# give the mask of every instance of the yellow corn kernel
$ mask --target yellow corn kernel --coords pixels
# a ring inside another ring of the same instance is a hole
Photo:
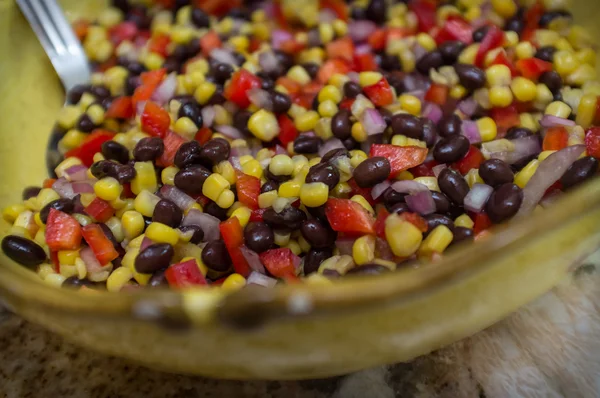
[[[372,214],[376,214],[375,213],[372,207],[366,199],[361,195],[355,195],[350,198],[350,200],[355,202],[359,204],[368,211]]]
[[[586,82],[596,80],[597,76],[596,68],[594,66],[587,64],[581,64],[574,72],[567,76],[566,80],[567,84],[575,86],[581,86]]]
[[[191,139],[198,130],[197,126],[195,124],[190,118],[186,117],[180,117],[175,123],[173,129],[175,132],[187,138]]]
[[[70,265],[60,264],[60,275],[61,275],[66,278],[77,276],[78,272],[77,267],[74,265]]]
[[[295,255],[300,255],[302,252],[302,250],[300,246],[296,240],[292,240],[292,238],[285,247],[290,249]]]
[[[484,117],[476,121],[481,137],[483,142],[487,142],[491,141],[495,139],[497,135],[497,127],[496,123],[492,118],[488,117]]]
[[[419,253],[425,255],[429,255],[435,253],[443,253],[452,241],[453,239],[453,233],[447,226],[443,225],[439,225],[433,229],[427,237],[422,243],[419,249]]]
[[[500,64],[491,66],[486,70],[486,76],[487,82],[490,87],[499,86],[506,86],[510,84],[512,78],[510,69],[505,65]]]
[[[477,6],[472,6],[467,9],[467,10],[464,15],[467,21],[471,22],[477,19],[481,16],[481,9]]]
[[[49,275],[44,278],[44,282],[47,284],[58,288],[61,287],[66,278],[62,275],[60,274],[54,273]]]
[[[216,91],[216,86],[212,83],[207,81],[203,81],[205,82],[200,83],[194,92],[194,97],[198,103],[203,105],[207,103],[212,97]]]
[[[133,272],[129,268],[125,267],[119,267],[110,274],[106,281],[106,287],[109,292],[117,292],[121,290],[133,277]]]
[[[139,212],[130,210],[124,213],[121,218],[121,223],[124,230],[124,234],[127,239],[131,240],[139,236],[144,231],[145,223],[143,216]]]
[[[299,131],[303,132],[313,130],[317,124],[319,120],[319,114],[315,111],[307,111],[294,119],[295,126]],[[276,129],[279,130],[279,128]],[[276,124],[276,119],[275,122]],[[269,140],[264,140],[267,141]]]
[[[495,12],[505,19],[512,17],[517,11],[517,7],[515,2],[511,0],[491,0],[491,4]]]
[[[550,115],[566,119],[571,115],[571,109],[568,105],[561,101],[554,101],[547,106],[545,111],[545,115]]]
[[[352,125],[351,132],[351,134],[352,138],[356,140],[358,142],[365,142],[368,137],[368,136],[361,122],[357,121]]]
[[[175,166],[169,166],[165,168],[164,168],[161,173],[161,180],[163,184],[170,185],[174,185],[174,179],[175,175],[179,172],[179,169]]]
[[[551,102],[552,102],[553,98],[553,94],[545,84],[539,83],[537,86],[537,93],[535,102],[540,105],[545,106],[544,107]]]
[[[413,174],[407,170],[401,172],[396,176],[396,180],[413,180],[414,178]]]
[[[234,217],[238,218],[239,221],[241,226],[244,227],[248,224],[252,211],[248,208],[244,206],[241,206],[232,212],[230,218]]]
[[[289,69],[286,76],[293,80],[302,85],[305,85],[311,82],[311,78],[307,71],[303,67],[299,65],[296,65]]]
[[[561,76],[565,77],[574,72],[580,64],[577,59],[572,52],[568,51],[557,51],[554,55],[554,68]]]
[[[392,251],[396,256],[403,257],[408,257],[415,253],[421,244],[423,236],[420,230],[411,223],[403,220],[396,214],[392,214],[386,219],[385,226],[385,235]]]
[[[511,83],[511,89],[516,99],[522,102],[527,102],[532,101],[536,98],[537,94],[537,89],[536,84],[532,81],[528,79],[521,77],[516,77]]]
[[[489,96],[490,104],[494,107],[507,107],[512,103],[514,98],[511,89],[508,87],[504,87],[496,86],[489,89]]]
[[[125,204],[115,212],[115,216],[119,217],[120,218],[127,211],[133,210],[134,208],[134,200],[130,198],[124,200]]]
[[[135,247],[137,248],[128,249],[122,261],[122,267],[120,268],[125,268],[129,270],[132,274],[133,278],[142,286],[147,285],[149,281],[152,276],[151,274],[145,274],[137,272],[135,268],[135,260],[139,252],[139,247]]]
[[[164,63],[164,59],[160,54],[152,52],[149,52],[142,60],[142,62],[147,69],[152,70],[157,70],[161,68]]]
[[[261,209],[267,208],[272,206],[274,202],[278,197],[277,191],[273,190],[268,192],[262,193],[258,196],[258,204]]]
[[[517,44],[515,48],[515,52],[518,58],[521,59],[526,59],[534,57],[536,51],[533,45],[529,41],[525,41]]]
[[[463,50],[459,56],[458,61],[459,63],[468,64],[474,64],[476,55],[479,49],[480,44],[476,43],[470,45]]]
[[[303,253],[304,252],[308,252],[311,248],[311,246],[310,245],[302,235],[301,234],[298,238],[298,243]]]
[[[318,273],[322,275],[325,270],[337,271],[340,275],[343,275],[355,266],[354,261],[352,257],[348,255],[342,255],[340,256],[333,256],[327,259],[319,266]]]
[[[291,175],[294,169],[294,164],[292,160],[289,156],[280,154],[273,157],[269,165],[269,170],[273,175],[280,176],[287,176]]]
[[[368,71],[364,72],[359,73],[359,83],[361,87],[364,87],[373,85],[379,82],[382,78],[383,77],[381,73],[372,71]]]
[[[215,166],[213,171],[223,176],[231,185],[235,184],[237,179],[236,177],[235,170],[230,162],[225,160]]]
[[[575,54],[577,60],[583,64],[588,64],[592,66],[596,66],[596,54],[592,48],[583,48]]]
[[[71,216],[76,219],[78,223],[82,226],[85,226],[91,223],[92,223],[92,218],[88,216],[83,215],[83,214],[76,213]]]
[[[332,101],[331,100],[327,100],[325,101],[320,103],[318,107],[318,111],[321,116],[324,117],[332,117],[338,112],[338,108],[336,104]]]
[[[142,191],[134,200],[134,206],[135,210],[142,214],[143,216],[148,217],[152,217],[156,205],[161,199],[157,196],[153,194],[148,191]]]
[[[81,145],[84,140],[87,136],[87,134],[83,133],[78,130],[74,129],[70,129],[62,138],[59,142],[59,148],[66,150],[75,148]]]
[[[319,34],[321,42],[325,44],[329,43],[334,37],[335,33],[332,25],[328,23],[321,23],[318,27]]]
[[[435,191],[440,192],[440,187],[439,189],[437,178],[435,177],[416,177],[418,178],[414,178],[414,181],[420,183],[424,185],[431,191]]]
[[[366,235],[357,239],[354,243],[352,249],[352,253],[354,261],[357,265],[362,265],[371,262],[375,259],[375,237],[371,235]]]
[[[174,229],[164,224],[156,222],[152,222],[147,228],[145,234],[148,238],[155,242],[162,243],[168,243],[172,245],[178,244],[179,236],[178,232]]]
[[[263,141],[270,141],[274,139],[279,133],[279,126],[276,118],[273,113],[262,109],[253,114],[250,118],[248,122],[248,128],[252,134],[258,138]]]
[[[417,43],[427,51],[431,51],[435,50],[437,46],[435,41],[429,34],[425,33],[419,33],[416,37],[416,39]]]
[[[235,197],[234,193],[230,190],[226,188],[219,196],[215,202],[218,206],[225,209],[231,207],[235,201]]]
[[[483,184],[484,182],[482,178],[480,177],[478,169],[472,169],[465,175],[465,179],[470,188],[471,188],[477,183]]]
[[[120,197],[122,191],[122,187],[116,179],[112,177],[106,177],[97,181],[94,185],[94,191],[97,196],[101,199],[108,201],[115,200]]]
[[[322,205],[326,203],[328,198],[329,192],[329,188],[325,183],[319,182],[309,183],[302,185],[300,192],[300,199],[302,203],[307,207],[317,207]]]
[[[74,105],[67,105],[61,109],[58,116],[57,120],[57,124],[61,127],[66,130],[73,128],[81,115],[82,111],[78,106]]]
[[[214,201],[216,201],[223,191],[229,188],[230,184],[224,177],[217,173],[213,173],[206,179],[204,184],[202,188],[203,195]]]
[[[454,224],[456,227],[473,228],[474,224],[473,220],[466,214],[462,214],[454,220]]]
[[[20,204],[16,204],[5,207],[2,214],[5,221],[9,223],[14,223],[19,214],[25,211],[26,209],[24,205]]]
[[[54,270],[53,266],[52,266],[48,264],[41,264],[38,268],[37,273],[39,277],[43,280],[49,275],[55,274],[55,270]]]
[[[540,162],[544,160],[552,154],[556,152],[556,150],[545,150],[547,151],[542,151],[538,156],[538,158],[537,158]]]
[[[316,135],[324,140],[328,140],[328,139],[333,137],[333,135],[331,127],[331,118],[327,117],[325,118],[320,118],[317,122],[314,128],[314,131]]]
[[[347,182],[339,182],[334,188],[331,192],[330,195],[337,198],[347,198],[351,192],[352,190],[350,186]]]
[[[335,104],[339,103],[342,99],[342,94],[340,90],[334,85],[329,84],[323,87],[320,91],[318,95],[318,101],[320,102],[331,101],[335,103]]]
[[[455,85],[450,89],[449,93],[452,98],[456,99],[460,99],[466,96],[468,93],[465,87],[461,85]]]
[[[158,187],[157,183],[157,179],[153,163],[150,161],[146,162],[135,162],[134,167],[136,171],[136,177],[132,180],[131,185],[131,189],[134,194],[138,194],[145,190],[152,192],[156,191]]]
[[[282,198],[290,198],[299,197],[300,193],[303,183],[297,180],[290,180],[283,183],[279,186],[278,192],[278,196]]]
[[[266,148],[263,148],[259,150],[255,157],[256,160],[261,161],[272,157],[273,155],[272,151],[270,149]]]
[[[58,251],[58,260],[61,265],[74,265],[75,263],[76,258],[77,260],[79,254],[79,250],[60,250],[62,251]]]
[[[503,46],[504,48],[508,48],[516,46],[519,42],[519,37],[517,33],[513,31],[507,31],[506,33],[505,31],[505,36]]]
[[[407,48],[408,49],[404,49],[399,52],[398,57],[400,60],[402,68],[405,72],[410,73],[414,71],[416,66],[416,61],[415,56],[413,52]]]
[[[111,217],[110,219],[105,222],[105,223],[112,233],[115,238],[119,243],[123,241],[125,237],[124,232],[124,230],[121,222],[119,218],[117,217]]]
[[[83,206],[85,207],[89,206],[92,201],[96,198],[96,195],[91,193],[85,193],[80,195],[80,200]]]
[[[582,95],[577,112],[576,123],[584,128],[588,128],[593,124],[596,112],[597,106],[597,96],[589,94]]]
[[[290,235],[291,234],[278,231],[274,231],[274,241],[276,245],[281,246],[285,246],[289,243],[290,239]]]
[[[411,114],[416,116],[420,115],[421,111],[422,105],[421,101],[415,96],[407,94],[402,94],[398,99],[402,109]]]
[[[263,174],[263,170],[261,164],[257,160],[253,159],[250,160],[242,164],[242,171],[246,174],[251,175],[258,178],[261,178]]]
[[[222,289],[228,292],[233,292],[239,290],[246,285],[246,279],[240,274],[235,273],[228,276],[225,280],[221,286]]]
[[[519,172],[515,176],[514,183],[521,188],[525,187],[537,169],[540,163],[537,159],[533,159]]]
[[[37,200],[39,207],[40,210],[49,203],[60,198],[60,196],[55,191],[50,188],[44,188],[38,193],[37,198]]]
[[[368,156],[364,151],[360,150],[353,150],[349,152],[351,156],[350,161],[351,166],[355,168],[361,163],[368,158]]]

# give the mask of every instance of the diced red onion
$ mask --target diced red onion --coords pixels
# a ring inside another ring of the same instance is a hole
[[[144,237],[141,243],[140,247],[140,251],[142,251],[154,243],[152,240],[145,236]]]
[[[185,226],[190,225],[197,225],[203,230],[204,234],[204,241],[211,241],[219,239],[220,235],[219,227],[220,221],[219,219],[207,213],[202,212],[196,209],[191,209],[186,215],[181,224]]]
[[[94,193],[93,182],[88,180],[89,181],[81,181],[73,182],[72,185],[73,192],[76,194],[93,193]]]
[[[406,74],[403,80],[403,84],[407,92],[420,91],[424,92],[429,89],[430,83],[429,78],[418,73]]]
[[[318,152],[320,157],[322,157],[330,151],[334,149],[345,148],[342,142],[337,138],[331,138],[328,140],[320,147]]]
[[[476,101],[473,97],[468,97],[468,98],[458,103],[458,109],[464,114],[468,117],[471,117],[476,112],[478,105]]]
[[[359,81],[359,73],[354,71],[351,71],[347,73],[347,77],[353,82],[358,83]]]
[[[162,197],[170,200],[174,203],[184,211],[189,210],[196,201],[191,197],[185,193],[174,186],[165,184],[161,188],[159,192]]]
[[[176,73],[171,73],[166,77],[156,89],[151,96],[151,100],[156,102],[160,104],[164,104],[172,98],[176,92],[177,82]]]
[[[414,90],[406,93],[406,94],[411,95],[417,98],[422,102],[423,102],[425,98],[426,92],[425,90]]]
[[[471,144],[476,144],[481,143],[482,139],[480,133],[477,123],[475,121],[467,120],[463,120],[461,128],[461,133],[469,140]]]
[[[435,177],[437,178],[441,172],[443,170],[448,167],[447,166],[446,164],[441,164],[434,166],[432,169],[433,172]]]
[[[537,169],[523,190],[523,201],[517,217],[521,217],[530,214],[541,199],[548,188],[558,180],[587,148],[583,145],[570,146],[552,154],[538,165]]]
[[[430,190],[425,190],[427,191],[422,191],[406,196],[405,199],[408,206],[411,210],[419,214],[424,215],[433,214],[436,210],[436,205]]]
[[[288,154],[287,150],[280,145],[277,144],[275,148],[275,153],[278,155],[282,154],[286,155]]]
[[[377,199],[380,196],[391,186],[391,182],[387,180],[386,180],[374,186],[371,191],[371,195],[373,199]]]
[[[88,168],[83,165],[74,165],[64,171],[64,175],[58,175],[58,177],[65,177],[69,181],[83,181],[89,179],[88,172],[87,174]]]
[[[232,126],[228,125],[220,125],[213,128],[215,129],[215,130],[221,133],[231,139],[242,139],[246,137],[236,128]]]
[[[482,211],[489,198],[493,192],[493,188],[490,186],[485,184],[475,183],[464,199],[464,205],[465,209],[473,212],[478,213]]]
[[[259,64],[263,71],[268,72],[274,72],[278,70],[280,66],[279,60],[272,51],[266,51],[259,54]]]
[[[238,158],[242,156],[248,155],[252,154],[249,148],[244,146],[245,147],[235,146],[237,147],[232,147],[230,151],[230,158],[234,157]]]
[[[252,271],[248,277],[246,283],[248,285],[253,284],[262,286],[268,288],[273,288],[277,284],[277,280],[262,274],[255,271]]]
[[[229,159],[233,167],[237,170],[242,170],[242,167],[240,162],[239,157],[233,156],[234,157],[230,157],[230,159]]]
[[[276,49],[280,49],[281,44],[289,40],[293,39],[293,37],[291,33],[284,30],[277,29],[272,32],[271,39],[271,43],[273,48]]]
[[[541,149],[538,135],[534,135],[516,139],[510,141],[514,146],[514,151],[504,151],[491,153],[490,157],[493,158],[502,160],[509,164],[514,164],[530,156],[540,153]]]
[[[442,110],[441,109],[437,104],[431,103],[427,103],[423,111],[423,116],[431,120],[436,124],[440,121],[443,116]]]
[[[239,248],[242,254],[246,260],[248,264],[253,271],[258,272],[262,274],[266,274],[266,271],[262,263],[258,254],[244,245]]]
[[[344,237],[345,238],[340,238],[336,240],[335,244],[340,253],[340,255],[348,255],[352,256],[352,252],[354,243],[356,239]]]
[[[216,61],[220,63],[228,64],[232,66],[237,66],[238,64],[237,60],[229,50],[222,48],[216,48],[211,51],[210,56],[212,58]]]
[[[425,191],[429,191],[426,185],[412,180],[404,180],[395,182],[391,186],[391,188],[400,193],[406,193],[411,194]]]
[[[51,188],[58,193],[61,198],[73,199],[77,195],[74,191],[71,183],[67,181],[63,176],[54,182]]]
[[[143,114],[147,101],[141,101],[136,104],[136,112],[137,116],[141,116]]]
[[[361,122],[368,136],[369,135],[375,135],[383,133],[387,126],[383,118],[377,109],[369,108],[362,113],[361,118]]]
[[[207,106],[203,108],[202,108],[201,112],[203,120],[203,127],[211,127],[213,123],[216,114],[215,110],[213,106]]]
[[[571,120],[551,115],[544,115],[540,121],[540,126],[544,128],[549,128],[559,126],[572,127],[576,126],[576,122]]]
[[[328,8],[325,8],[320,10],[319,15],[319,22],[322,23],[329,23],[334,21],[337,17],[337,16],[332,10]]]
[[[355,54],[358,55],[366,54],[371,52],[371,46],[367,44],[362,44],[355,47]]]
[[[423,47],[420,44],[416,43],[413,49],[414,56],[416,61],[417,61],[425,55],[428,51]]]
[[[271,97],[268,92],[260,88],[254,88],[246,92],[246,93],[250,102],[259,108],[265,109],[271,112],[272,108],[272,101]]]
[[[314,47],[322,45],[319,31],[315,29],[314,29],[307,31],[308,42],[308,46],[310,47]]]
[[[86,267],[87,273],[93,274],[104,271],[104,267],[100,264],[93,252],[89,246],[80,250],[79,254],[80,258],[84,261]]]
[[[354,42],[361,42],[366,41],[369,37],[377,28],[376,24],[371,21],[367,20],[354,20],[349,23],[348,32],[350,36]]]
[[[391,261],[394,259],[394,255],[387,241],[386,240],[379,237],[377,237],[376,242],[376,249],[377,257],[384,260]]]

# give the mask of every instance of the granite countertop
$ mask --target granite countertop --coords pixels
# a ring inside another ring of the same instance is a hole
[[[190,376],[173,375],[150,370],[122,359],[97,354],[66,342],[59,337],[10,313],[0,312],[0,397],[162,397],[224,397],[321,398],[462,397],[502,398],[507,397],[600,397],[600,272],[589,266],[550,293],[498,324],[468,339],[409,363],[376,368],[330,379],[293,382],[265,381],[223,381]]]

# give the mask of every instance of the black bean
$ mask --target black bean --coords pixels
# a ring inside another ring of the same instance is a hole
[[[435,203],[436,207],[436,212],[439,213],[447,213],[450,211],[450,207],[451,207],[449,199],[443,193],[435,191],[431,191],[431,194]]]
[[[515,139],[527,137],[533,135],[533,133],[530,129],[522,127],[512,127],[508,129],[505,139]]]
[[[388,209],[391,214],[401,214],[405,212],[410,212],[412,211],[408,206],[406,203],[397,203],[393,205]]]
[[[327,184],[330,190],[331,190],[339,183],[340,179],[340,175],[338,169],[334,165],[327,163],[318,163],[310,168],[305,180],[306,183],[321,182]]]
[[[96,127],[96,126],[87,113],[85,113],[81,115],[76,124],[76,129],[80,131],[85,133],[89,133],[93,131]]]
[[[386,20],[387,7],[384,0],[370,0],[368,5],[365,11],[366,18],[376,23],[384,23]]]
[[[302,63],[301,65],[306,71],[313,80],[316,77],[319,70],[319,66],[315,63],[312,62]]]
[[[201,162],[207,166],[213,167],[222,161],[229,159],[230,151],[231,147],[227,140],[220,138],[215,138],[208,141],[201,149],[200,154],[200,158]]]
[[[318,96],[314,96],[312,101],[311,104],[311,109],[315,111],[319,111],[318,110],[320,103],[318,99]]]
[[[152,21],[152,17],[147,13],[147,9],[142,6],[137,6],[128,14],[127,19],[132,22],[136,24],[139,29],[145,30],[149,29]]]
[[[433,156],[436,161],[443,163],[452,163],[461,159],[466,155],[470,147],[470,142],[465,136],[459,135],[454,135],[442,138],[435,146],[433,152]]]
[[[484,87],[486,83],[486,77],[485,72],[481,69],[475,66],[466,64],[458,64],[454,66],[454,67],[457,74],[459,78],[461,84],[468,90],[473,91],[480,88]]]
[[[514,216],[518,211],[521,205],[523,198],[523,192],[520,187],[512,183],[506,183],[496,188],[490,197],[485,208],[488,215],[492,222],[496,223],[500,223]]]
[[[193,244],[197,244],[201,243],[204,238],[204,232],[202,228],[196,225],[187,225],[185,226],[179,226],[179,230],[185,233],[191,232],[193,234],[192,235],[189,242]]]
[[[284,68],[284,73],[288,71],[295,64],[294,62],[294,58],[290,55],[280,50],[274,50],[273,52],[275,56],[276,56],[278,60],[280,65]]]
[[[98,99],[103,99],[109,97],[110,97],[110,92],[108,88],[102,85],[95,85],[97,86],[92,86],[90,89],[90,93],[93,95]]]
[[[264,193],[272,191],[277,191],[279,188],[279,182],[272,180],[267,180],[261,187],[261,193]]]
[[[294,230],[298,229],[303,221],[307,218],[305,213],[301,210],[291,206],[290,206],[283,209],[281,212],[277,213],[273,208],[269,208],[264,212],[263,217],[264,222],[275,228],[280,229]]]
[[[354,138],[350,137],[349,137],[344,140],[342,140],[342,143],[346,149],[350,151],[351,150],[357,149],[361,146],[360,145]]]
[[[75,104],[79,103],[80,99],[81,99],[82,95],[90,89],[90,85],[76,85],[69,91],[67,95],[67,99],[69,104]]]
[[[208,28],[210,25],[210,19],[209,17],[202,9],[198,8],[193,8],[191,14],[191,18],[192,22],[196,27],[201,28]]]
[[[452,244],[455,244],[464,241],[472,241],[474,238],[474,231],[471,229],[464,227],[455,227],[453,231],[453,239]]]
[[[425,118],[421,119],[422,127],[422,139],[426,144],[428,148],[431,148],[436,142],[438,135],[438,130],[435,124],[432,120]]]
[[[424,75],[429,76],[430,69],[437,69],[444,65],[444,60],[440,51],[434,50],[422,56],[418,61],[416,65],[417,70]]]
[[[462,120],[457,114],[453,114],[446,117],[444,117],[439,121],[438,126],[439,135],[443,137],[448,137],[454,135],[459,135],[461,132]]]
[[[221,272],[225,272],[230,268],[231,264],[231,259],[228,252],[224,242],[221,240],[215,240],[207,243],[202,252],[201,256],[202,260],[207,267],[213,270]]]
[[[541,74],[539,80],[540,83],[545,84],[548,88],[553,94],[560,93],[560,91],[563,86],[563,81],[560,75],[555,71],[549,71]]]
[[[560,180],[565,190],[578,185],[593,176],[594,176],[598,168],[599,163],[597,159],[591,156],[588,156],[577,160],[570,166]]]
[[[90,171],[93,176],[99,179],[106,177],[111,177],[116,178],[117,173],[119,164],[108,160],[102,160],[91,164]]]
[[[454,227],[454,223],[452,219],[447,216],[440,214],[431,214],[424,217],[427,222],[428,226],[428,232],[430,232],[439,225],[443,225],[447,227],[452,230]]]
[[[240,110],[234,115],[233,120],[233,126],[239,130],[243,133],[247,133],[249,134],[248,126],[248,122],[250,118],[252,115],[252,113],[246,110]]]
[[[212,173],[204,167],[200,165],[191,165],[184,169],[178,171],[174,178],[174,184],[176,187],[189,194],[201,194],[203,185],[206,180]]]
[[[113,178],[116,178],[121,184],[132,181],[136,176],[136,171],[134,167],[130,164],[123,165],[117,164],[116,172],[116,176]]]
[[[41,187],[29,186],[24,189],[22,193],[22,200],[24,201],[29,199],[38,195],[42,188]]]
[[[547,62],[553,62],[554,56],[557,50],[555,47],[551,46],[545,46],[540,48],[536,51],[536,52],[534,56],[537,58]]]
[[[391,126],[391,125],[393,114],[392,112],[385,108],[380,108],[378,110],[384,120],[384,121],[388,127]]]
[[[180,146],[175,155],[174,160],[174,165],[181,169],[191,165],[200,163],[201,158],[200,154],[202,149],[200,144],[197,141],[193,140],[184,143]]]
[[[42,247],[33,241],[16,235],[8,235],[2,239],[2,249],[5,254],[14,261],[22,265],[32,268],[44,262],[46,258],[46,254]]]
[[[244,228],[244,237],[246,246],[257,253],[261,253],[272,248],[274,244],[274,234],[272,229],[264,222],[251,222]]]
[[[384,157],[373,157],[365,160],[358,165],[353,172],[353,176],[358,186],[362,188],[369,188],[386,180],[390,174],[391,168],[389,160]]]
[[[270,168],[266,168],[265,170],[264,168],[264,177],[268,180],[272,180],[281,183],[289,180],[292,177],[289,175],[276,175],[272,173],[269,169]]]
[[[344,94],[347,98],[354,98],[359,94],[362,92],[361,86],[357,83],[352,81],[349,81],[344,84],[343,88]]]
[[[164,144],[162,140],[158,137],[145,137],[140,140],[136,145],[133,151],[133,156],[136,161],[153,161],[161,156],[164,150]]]
[[[224,209],[219,206],[214,202],[210,201],[204,208],[204,212],[217,218],[222,221],[226,220],[228,218],[227,213],[227,209]]]
[[[290,98],[288,95],[281,93],[277,91],[273,91],[271,94],[271,99],[274,113],[286,113],[290,108],[292,103]]]
[[[122,164],[128,163],[129,159],[129,151],[126,147],[119,143],[113,140],[104,142],[101,146],[101,152],[104,157],[109,160],[114,160]]]
[[[167,199],[161,199],[156,205],[152,217],[152,222],[158,222],[169,226],[175,228],[179,226],[182,220],[183,216],[182,210],[171,201]]]
[[[331,122],[331,128],[333,135],[341,140],[343,140],[351,136],[351,132],[352,124],[350,120],[351,115],[350,111],[345,109],[341,109],[332,117]]]
[[[178,112],[178,117],[187,117],[199,128],[203,128],[203,119],[200,106],[194,101],[190,101],[182,104]]]
[[[463,205],[464,198],[469,191],[469,186],[462,175],[456,171],[450,168],[446,168],[441,171],[438,177],[438,184],[441,191],[454,203],[458,205]]]
[[[378,275],[385,272],[389,272],[390,270],[389,268],[377,263],[368,263],[370,264],[365,264],[357,266],[349,270],[345,275]]]
[[[294,151],[299,154],[313,154],[317,153],[319,148],[323,143],[322,139],[316,136],[300,135],[295,139],[294,144]]]
[[[563,10],[551,10],[553,11],[548,11],[543,14],[542,15],[539,20],[539,26],[542,27],[547,27],[554,19],[561,18],[566,18],[571,19],[572,17],[571,13],[567,11]]]
[[[386,206],[391,206],[398,203],[402,203],[405,202],[405,198],[407,195],[406,193],[402,193],[398,192],[392,188],[391,187],[385,190],[382,196],[383,201]]]
[[[481,27],[474,31],[472,36],[474,42],[481,42],[485,37],[489,30],[489,26],[486,25]]]
[[[340,157],[350,157],[349,151],[343,148],[336,148],[338,149],[333,149],[326,153],[321,159],[321,163],[328,163],[333,161]]]
[[[273,90],[274,86],[275,88],[275,83],[272,78],[266,77],[262,77],[261,80],[261,88],[268,91]]]
[[[327,215],[326,217],[325,205],[321,205],[323,206],[313,207],[307,207],[307,210],[312,217],[314,217],[323,223],[329,226],[328,222]]]
[[[361,6],[356,6],[351,8],[351,18],[355,20],[362,20],[367,19],[366,14],[366,8]]]
[[[72,276],[66,279],[65,279],[61,285],[61,287],[69,289],[78,289],[82,287],[83,286],[90,287],[94,285],[94,283],[86,279],[79,279],[78,276]]]
[[[72,200],[64,198],[60,198],[52,201],[45,205],[40,212],[40,218],[45,225],[51,209],[55,209],[68,214],[72,213],[74,209],[74,204]]]
[[[308,275],[317,271],[322,262],[331,257],[333,253],[331,248],[317,249],[311,248],[308,252],[304,258],[303,271],[304,269],[304,275]]]
[[[394,135],[401,134],[411,138],[421,139],[423,134],[422,125],[422,121],[418,117],[408,114],[397,114],[392,116],[391,121],[391,128]]]
[[[231,65],[224,63],[218,63],[212,68],[210,72],[215,79],[217,83],[222,84],[230,78],[233,72],[233,68]]]
[[[439,46],[438,49],[441,54],[446,65],[450,65],[454,64],[465,47],[465,44],[459,41],[446,41]]]
[[[142,273],[153,273],[164,268],[168,267],[174,255],[174,249],[170,244],[164,243],[157,243],[150,245],[141,251],[136,258],[134,263],[136,271]]]
[[[511,31],[515,32],[520,35],[522,32],[525,26],[525,22],[523,20],[521,16],[514,16],[512,17],[506,21],[504,28],[505,31]]]
[[[141,63],[137,61],[131,61],[127,63],[127,68],[131,75],[137,76],[146,71],[147,71],[146,67]]]
[[[505,162],[499,159],[490,159],[485,161],[480,165],[479,170],[479,174],[485,183],[494,187],[507,183],[512,183],[514,179],[514,174],[512,170],[509,165]]]
[[[317,248],[321,249],[333,246],[337,237],[337,233],[316,219],[310,219],[303,222],[300,228],[300,231],[305,240],[310,244],[312,248]]]
[[[148,283],[148,286],[152,288],[169,287],[168,282],[165,275],[165,270],[159,270],[155,272],[154,272]]]
[[[393,71],[402,70],[402,66],[398,57],[399,56],[388,54],[383,51],[380,55],[379,53],[377,58],[376,56],[376,62],[380,58],[378,63],[381,69],[385,71]]]

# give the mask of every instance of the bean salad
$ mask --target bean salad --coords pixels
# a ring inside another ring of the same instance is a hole
[[[3,209],[3,219],[12,226],[1,247],[9,258],[36,272],[45,283],[77,289],[103,289],[113,292],[143,288],[217,286],[230,292],[250,284],[272,287],[279,283],[330,283],[341,276],[389,273],[415,261],[432,262],[461,242],[484,240],[493,226],[543,210],[559,197],[597,174],[600,155],[600,84],[597,80],[592,37],[573,21],[563,1],[467,0],[446,1],[424,0],[311,0],[303,1],[115,0],[93,20],[79,19],[72,23],[94,69],[91,83],[71,89],[56,122],[61,135],[58,147],[63,159],[40,187],[25,187],[21,202]]]

